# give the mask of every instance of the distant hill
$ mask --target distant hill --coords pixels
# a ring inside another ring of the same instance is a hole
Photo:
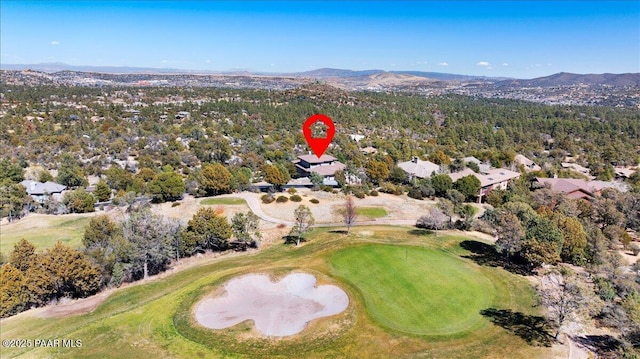
[[[316,70],[287,74],[293,76],[301,76],[315,78],[335,78],[370,77],[373,75],[387,74],[408,75],[432,80],[447,81],[459,81],[482,80],[504,80],[507,78],[489,78],[482,76],[476,76],[455,74],[434,72],[410,71],[389,71],[374,69],[357,71],[345,69],[324,68]]]
[[[397,86],[416,86],[433,85],[442,86],[446,82],[459,82],[463,84],[473,82],[477,82],[479,86],[489,86],[495,89],[508,89],[534,87],[543,88],[584,84],[591,86],[598,86],[602,85],[618,87],[631,86],[640,87],[640,73],[610,74],[578,74],[562,72],[548,76],[531,79],[513,79],[433,72],[411,71],[386,71],[377,69],[363,70],[357,70],[325,68],[302,72],[284,73],[272,73],[245,71],[201,71],[165,68],[159,68],[116,66],[78,66],[61,63],[44,63],[27,65],[17,64],[0,64],[0,69],[7,70],[21,71],[26,69],[60,75],[67,71],[98,74],[126,74],[151,75],[184,74],[191,75],[196,74],[209,75],[250,77],[287,77],[296,81],[303,78],[319,79],[329,81],[344,88],[351,88]]]
[[[290,73],[287,75],[295,76],[299,76],[315,78],[332,78],[336,77],[340,78],[351,77],[364,77],[375,74],[384,73],[384,70],[376,70],[378,69],[356,71],[345,69],[323,68],[304,72]]]
[[[578,74],[562,72],[548,76],[526,80],[520,79],[506,80],[495,84],[499,87],[549,87],[575,85],[583,84],[588,85],[605,85],[618,87],[627,86],[640,86],[640,73],[635,73],[613,74],[608,73],[602,74]]]
[[[31,70],[52,73],[66,71],[101,73],[124,73],[128,74],[145,73],[195,73],[195,71],[183,70],[167,68],[130,67],[126,66],[78,66],[57,62],[59,63],[22,64],[0,64],[0,69],[5,70]],[[204,71],[198,71],[198,73],[202,73]]]

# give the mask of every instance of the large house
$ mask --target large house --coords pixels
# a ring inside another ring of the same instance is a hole
[[[308,177],[314,172],[324,177],[325,184],[335,184],[335,173],[340,170],[345,170],[346,165],[338,161],[332,156],[324,154],[320,157],[309,154],[298,156],[298,159],[293,161],[293,162],[297,169],[298,175],[301,177]]]
[[[623,184],[615,182],[595,181],[589,181],[581,179],[565,178],[535,178],[541,184],[549,187],[552,191],[566,194],[568,198],[575,199],[584,199],[589,200],[600,195],[603,189],[608,188],[613,188],[622,191],[626,191],[626,187]]]
[[[481,188],[478,197],[478,202],[481,202],[483,197],[487,195],[491,190],[496,189],[506,190],[509,183],[514,179],[519,177],[521,173],[502,168],[494,168],[486,170],[484,173],[475,173],[472,169],[466,168],[459,172],[449,174],[449,176],[452,180],[454,182],[463,177],[470,175],[474,176],[480,180]]]
[[[398,163],[398,166],[406,172],[410,180],[416,178],[430,178],[433,173],[441,173],[440,166],[436,164],[429,161],[425,161],[421,160],[417,157],[413,157],[412,160],[404,162]]]
[[[53,198],[60,197],[63,191],[67,189],[67,187],[63,185],[49,181],[43,183],[36,181],[29,180],[25,180],[20,183],[26,188],[27,195],[28,193],[33,199],[35,201],[39,203],[44,203],[47,198]]]

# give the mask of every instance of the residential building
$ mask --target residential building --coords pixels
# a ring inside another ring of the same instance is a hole
[[[404,162],[398,163],[398,166],[406,172],[410,180],[416,178],[430,178],[433,173],[441,173],[440,166],[436,164],[429,161],[420,160],[418,157],[413,157],[412,160]]]
[[[298,159],[293,161],[293,162],[297,169],[298,175],[301,177],[307,177],[314,172],[324,177],[326,183],[335,183],[335,172],[346,169],[346,165],[338,161],[332,156],[324,154],[320,157],[309,154],[298,156]]]
[[[515,164],[524,166],[526,171],[537,171],[541,170],[541,167],[535,163],[535,162],[521,154],[517,154],[515,157],[514,162]]]
[[[448,174],[454,183],[459,179],[466,176],[471,175],[475,176],[481,182],[481,188],[478,194],[478,202],[481,202],[482,200],[491,190],[496,189],[506,190],[509,183],[514,179],[519,177],[521,173],[502,168],[495,168],[487,170],[486,173],[475,173],[472,169],[466,168],[459,172]]]
[[[27,195],[28,193],[33,199],[35,201],[42,204],[49,198],[59,198],[63,191],[67,189],[67,187],[63,185],[49,181],[43,183],[36,181],[29,180],[25,180],[20,183],[26,188]]]
[[[549,187],[552,191],[566,194],[568,198],[575,199],[585,199],[589,200],[600,195],[603,189],[608,188],[613,188],[623,192],[627,190],[625,184],[616,182],[594,181],[589,181],[581,179],[565,178],[535,178],[541,184]]]

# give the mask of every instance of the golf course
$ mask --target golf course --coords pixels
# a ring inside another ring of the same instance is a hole
[[[22,347],[1,347],[1,358],[121,358],[125,357],[178,358],[327,358],[386,358],[395,357],[480,358],[539,358],[551,356],[551,348],[535,344],[535,329],[523,330],[523,321],[538,318],[533,289],[525,278],[495,267],[479,265],[473,258],[477,254],[465,249],[484,244],[455,232],[433,234],[413,227],[365,226],[352,229],[349,235],[329,228],[315,228],[300,246],[277,243],[257,251],[211,258],[147,281],[143,281],[116,289],[90,313],[53,315],[45,308],[31,310],[1,321],[0,339],[29,339],[33,345]],[[224,294],[224,286],[235,278],[252,274],[266,275],[275,283],[291,274],[302,272],[314,275],[317,286],[337,286],[349,296],[347,308],[337,314],[313,319],[298,334],[276,337],[265,336],[248,320],[224,329],[210,329],[199,324],[195,317],[195,308],[203,299]],[[81,342],[81,346],[34,347],[35,339],[72,340]]]

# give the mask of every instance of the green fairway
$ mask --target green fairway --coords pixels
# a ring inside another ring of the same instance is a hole
[[[301,246],[285,245],[280,242],[258,252],[203,258],[184,269],[147,281],[117,289],[91,313],[51,317],[42,308],[2,320],[0,339],[70,339],[82,341],[82,347],[26,348],[1,348],[2,358],[237,358],[375,358],[408,357],[465,358],[544,358],[552,355],[551,349],[532,345],[513,328],[495,325],[490,318],[479,313],[495,307],[490,313],[520,313],[523,318],[538,314],[534,304],[533,290],[527,280],[498,268],[480,266],[465,257],[471,253],[459,245],[468,238],[440,233],[437,237],[406,227],[356,227],[348,237],[329,228],[314,229],[308,236],[308,241]],[[279,278],[296,270],[316,275],[318,285],[334,284],[346,291],[350,301],[348,308],[340,314],[311,321],[305,329],[295,336],[278,339],[263,337],[257,334],[250,321],[222,330],[211,330],[197,324],[193,316],[194,306],[199,300],[217,290],[230,279],[248,273],[264,273]]]
[[[245,199],[232,197],[227,197],[219,198],[215,197],[213,198],[209,198],[203,199],[200,203],[200,204],[205,205],[245,205],[246,203]]]
[[[387,216],[387,213],[385,209],[380,207],[357,207],[356,209],[356,213],[360,216],[371,218],[371,219],[383,217]]]
[[[54,245],[57,241],[61,241],[67,245],[76,248],[81,247],[81,241],[85,228],[93,214],[87,215],[68,215],[60,216],[50,215],[30,214],[30,215],[18,221],[2,227],[0,230],[0,252],[8,256],[13,249],[14,244],[23,238],[31,242],[39,249],[49,248]]]
[[[337,273],[358,288],[363,294],[368,311],[375,320],[386,327],[407,333],[433,335],[452,334],[470,329],[480,322],[482,318],[479,312],[488,305],[493,293],[492,285],[478,270],[445,252],[429,248],[382,245],[364,245],[339,251],[331,257],[331,262]]]

